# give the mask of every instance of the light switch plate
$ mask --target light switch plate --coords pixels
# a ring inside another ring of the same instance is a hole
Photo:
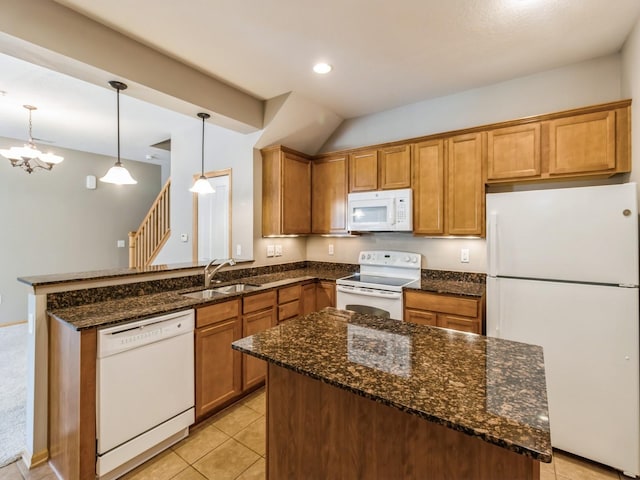
[[[329,244],[328,247],[328,254],[330,255],[334,255],[334,246],[333,244]]]
[[[274,245],[268,245],[267,248],[267,257],[273,257],[275,254],[275,250]]]
[[[117,248],[124,248],[125,246],[125,241],[123,240],[117,240]]]
[[[463,248],[460,252],[460,262],[463,263],[469,263],[470,259],[470,253],[469,249]]]
[[[183,232],[180,236],[181,242],[187,242],[188,240],[188,234],[184,233]]]

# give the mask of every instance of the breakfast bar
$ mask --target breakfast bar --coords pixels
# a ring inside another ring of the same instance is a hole
[[[267,391],[267,471],[269,480],[289,478],[322,479],[330,478],[405,479],[445,478],[502,479],[537,479],[541,476],[539,462],[550,462],[552,456],[544,364],[541,347],[328,308],[234,342],[232,348],[268,362]]]

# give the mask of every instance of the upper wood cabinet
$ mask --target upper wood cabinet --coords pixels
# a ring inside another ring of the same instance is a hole
[[[482,170],[483,160],[483,132],[452,137],[447,140],[447,224],[447,232],[451,235],[484,235],[484,187]]]
[[[445,233],[445,167],[444,140],[440,139],[413,144],[412,168],[413,172],[413,225],[414,233],[426,235],[441,235]]]
[[[411,187],[411,146],[407,144],[403,145],[380,149],[378,153],[379,161],[379,183],[380,189],[402,189]]]
[[[559,175],[612,170],[616,165],[616,136],[615,111],[605,111],[559,119],[548,122],[549,130],[549,175]]]
[[[630,150],[630,101],[622,101],[527,119],[526,123],[513,125],[487,130],[487,155],[486,182],[490,184],[544,181],[554,179],[600,178],[631,171]]]
[[[377,149],[369,150],[356,152],[349,154],[349,191],[352,192],[378,190],[378,153]]]
[[[343,233],[347,231],[347,206],[348,180],[347,155],[320,159],[312,162],[312,224],[311,231],[318,234]]]
[[[539,122],[496,129],[487,132],[487,180],[494,180],[538,177],[541,171],[541,128]]]
[[[303,155],[281,146],[262,149],[263,162],[262,207],[262,236],[290,234],[307,234],[311,232],[311,161]]]

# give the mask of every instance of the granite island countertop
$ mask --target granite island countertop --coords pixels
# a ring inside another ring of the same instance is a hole
[[[541,347],[444,329],[402,322],[328,308],[322,311],[288,321],[268,330],[233,342],[234,349],[400,410],[543,462],[550,462],[552,457],[543,353]]]

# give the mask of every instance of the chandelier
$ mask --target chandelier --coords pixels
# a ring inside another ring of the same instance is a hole
[[[0,149],[0,155],[10,160],[13,167],[20,167],[30,174],[36,169],[39,168],[47,170],[51,170],[54,165],[63,161],[64,157],[49,153],[42,153],[36,146],[33,140],[32,133],[32,111],[38,109],[30,105],[23,105],[23,107],[29,111],[29,142],[21,147],[12,147],[9,149]]]

